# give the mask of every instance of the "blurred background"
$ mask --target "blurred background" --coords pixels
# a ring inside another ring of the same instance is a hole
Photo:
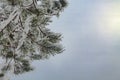
[[[59,18],[54,17],[53,19],[53,23],[48,26],[50,29],[56,32],[59,32],[63,34],[63,39],[62,43],[65,47],[66,50],[62,53],[52,57],[50,59],[46,60],[37,61],[33,62],[33,66],[35,67],[35,70],[31,72],[16,76],[11,76],[12,80],[120,80],[120,0],[68,0],[69,4],[69,5],[60,16]]]

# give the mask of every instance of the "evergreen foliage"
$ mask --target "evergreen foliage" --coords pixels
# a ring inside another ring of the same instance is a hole
[[[63,48],[61,44],[60,43],[62,37],[60,33],[56,33],[51,31],[51,30],[46,27],[50,23],[52,22],[51,18],[54,16],[59,16],[60,12],[62,12],[67,5],[67,1],[65,0],[0,0],[0,57],[5,60],[3,60],[4,64],[1,70],[0,77],[3,77],[5,73],[10,72],[14,73],[15,74],[19,74],[33,70],[33,69],[30,64],[31,61],[35,60],[39,60],[47,58],[52,55],[58,54],[62,52],[63,52]]]

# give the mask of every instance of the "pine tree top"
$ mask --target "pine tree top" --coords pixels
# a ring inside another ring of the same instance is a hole
[[[42,59],[49,58],[49,56],[57,54],[63,52],[64,49],[60,43],[62,37],[60,33],[56,33],[51,31],[51,30],[46,27],[50,23],[52,22],[51,18],[54,16],[57,16],[57,18],[67,5],[67,1],[65,0],[0,0],[0,57],[4,59],[6,59],[2,61],[6,64],[2,66],[0,77],[3,77],[6,72],[10,71],[15,74],[19,74],[25,72],[27,72],[32,70],[34,69],[30,66],[30,62],[34,60],[38,60]]]

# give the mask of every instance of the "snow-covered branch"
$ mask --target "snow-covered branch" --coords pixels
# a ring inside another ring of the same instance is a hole
[[[4,30],[7,25],[14,19],[18,16],[18,13],[16,8],[10,15],[8,19],[2,22],[1,21],[0,28],[0,32]]]
[[[1,57],[6,61],[7,67],[4,65],[2,65],[2,66],[0,74],[0,77],[4,77],[5,76],[4,74],[11,71],[12,69],[12,73],[17,74],[19,74],[33,70],[33,69],[30,64],[31,61],[36,60],[45,59],[53,55],[61,53],[63,50],[63,48],[61,44],[60,45],[61,38],[62,38],[60,33],[56,33],[47,28],[47,25],[52,22],[52,19],[50,19],[54,16],[59,16],[60,14],[66,6],[67,4],[66,0],[1,0],[3,1],[0,0],[0,19],[0,59]]]

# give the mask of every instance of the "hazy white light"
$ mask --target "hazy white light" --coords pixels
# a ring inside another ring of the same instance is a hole
[[[103,35],[114,36],[120,36],[120,4],[108,4],[110,5],[105,5],[105,6],[101,8],[100,12],[100,16],[98,20],[99,26],[99,30],[103,33],[105,34]]]

